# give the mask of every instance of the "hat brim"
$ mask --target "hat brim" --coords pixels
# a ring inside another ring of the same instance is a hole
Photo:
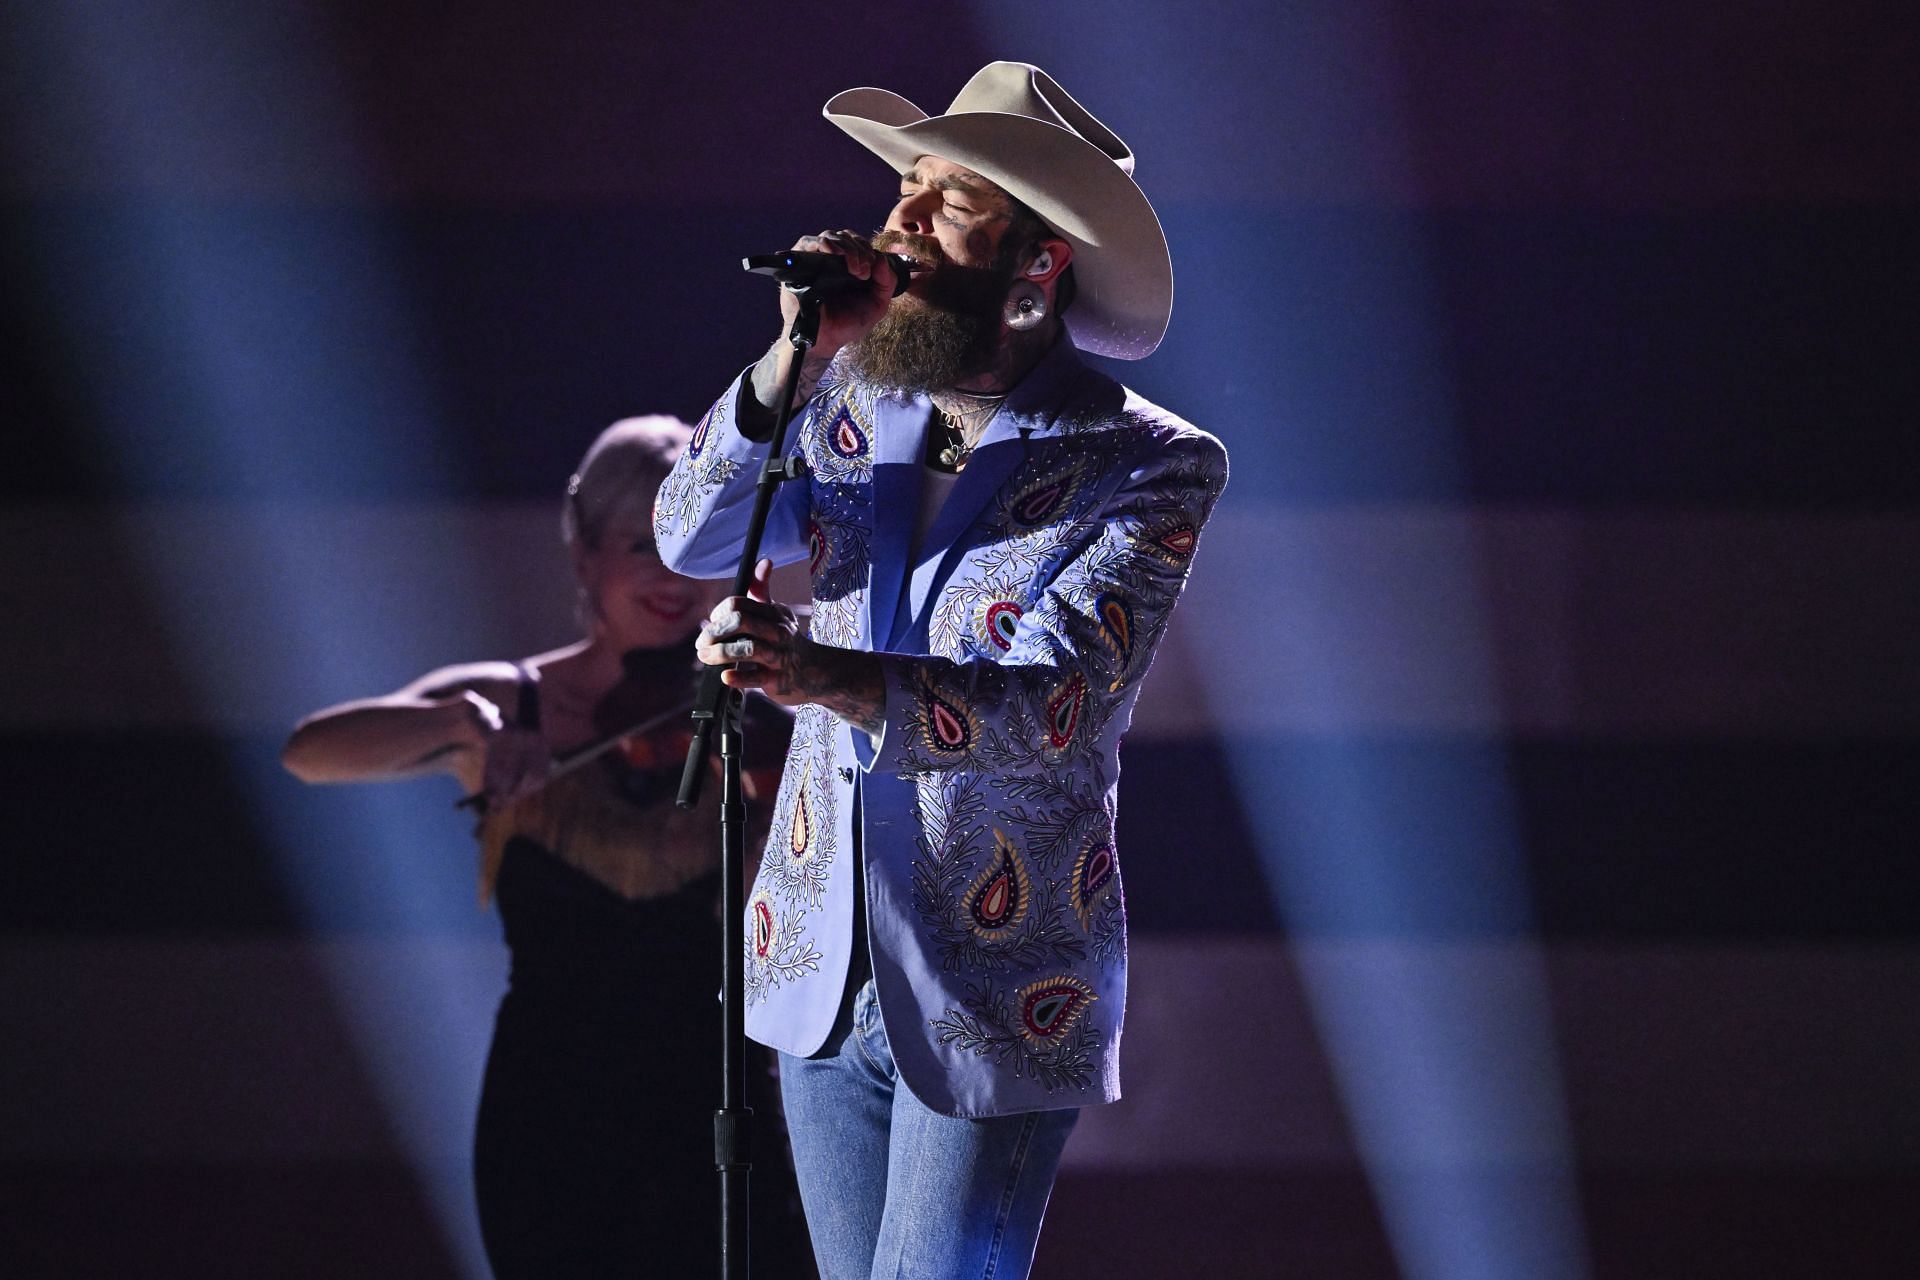
[[[1172,306],[1172,269],[1164,232],[1145,194],[1111,157],[1072,131],[1039,119],[1008,113],[970,111],[930,118],[904,99],[883,90],[868,88],[839,93],[823,108],[826,118],[903,174],[922,156],[937,156],[985,177],[1030,208],[1072,247],[1076,292],[1065,322],[1077,346],[1110,357],[1132,360],[1151,354],[1166,333]]]

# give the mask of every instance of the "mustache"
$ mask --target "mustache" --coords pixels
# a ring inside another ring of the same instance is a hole
[[[937,240],[929,236],[896,230],[881,229],[872,236],[870,244],[877,252],[902,253],[913,258],[926,268],[937,268],[946,264],[945,255]]]

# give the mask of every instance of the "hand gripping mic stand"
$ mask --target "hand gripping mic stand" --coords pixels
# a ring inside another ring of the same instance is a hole
[[[715,1162],[720,1178],[722,1280],[747,1280],[750,1270],[748,1215],[752,1113],[745,1100],[744,990],[744,865],[746,830],[742,780],[742,692],[725,688],[718,665],[705,671],[692,715],[694,730],[676,802],[686,810],[697,805],[715,727],[719,729],[722,788],[720,826],[723,905],[722,1010],[722,1103],[714,1118]],[[773,498],[779,483],[805,475],[805,461],[785,458],[785,441],[805,360],[817,337],[822,302],[817,273],[803,260],[816,255],[784,254],[744,260],[747,269],[774,275],[801,303],[787,337],[795,352],[780,395],[776,424],[760,474],[732,595],[748,594]]]

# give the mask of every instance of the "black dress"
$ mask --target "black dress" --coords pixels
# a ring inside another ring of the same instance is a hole
[[[674,817],[669,769],[636,770],[617,753],[542,793],[540,804],[489,817],[511,831],[498,849],[493,885],[512,959],[509,989],[499,1008],[476,1127],[475,1178],[483,1239],[497,1277],[698,1277],[718,1274],[718,1178],[713,1167],[712,1113],[719,1100],[718,875],[713,830],[699,831],[699,813]],[[813,1271],[786,1153],[769,1053],[749,1044],[750,1103],[756,1108],[758,1157],[752,1173],[753,1264],[755,1275],[810,1277]],[[624,805],[645,824],[654,846],[625,894],[527,833],[542,831],[580,848],[624,834],[604,829]]]

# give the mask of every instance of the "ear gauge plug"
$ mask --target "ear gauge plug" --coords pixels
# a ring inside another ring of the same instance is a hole
[[[1016,331],[1027,331],[1035,328],[1043,322],[1047,314],[1046,295],[1038,286],[1023,280],[1014,284],[1009,293],[1003,308],[1003,321],[1007,327]]]

